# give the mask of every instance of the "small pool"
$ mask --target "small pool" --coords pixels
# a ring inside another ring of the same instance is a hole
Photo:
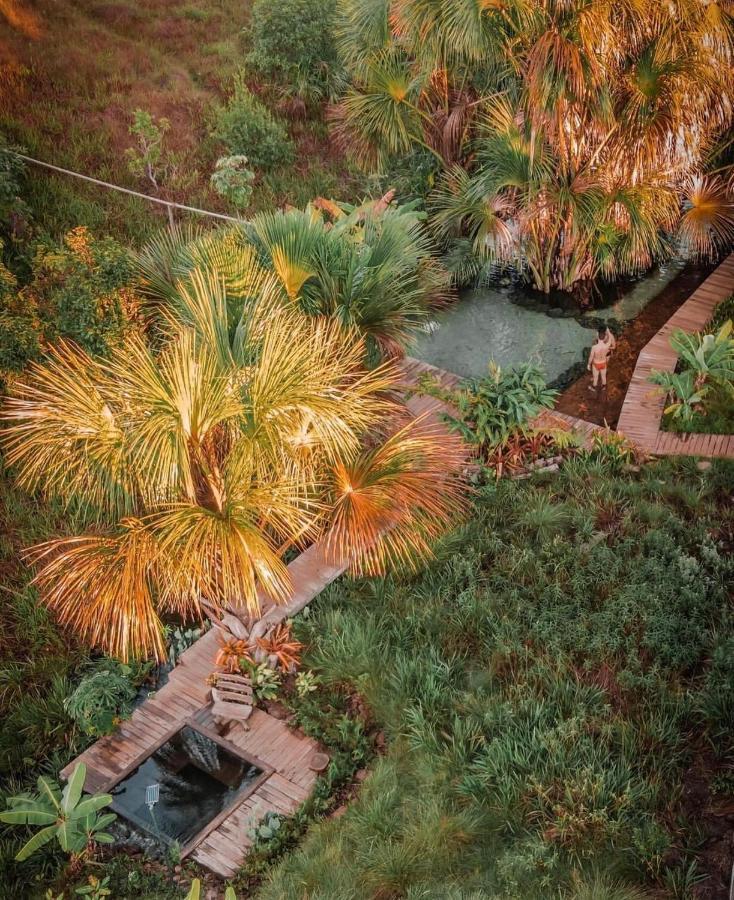
[[[253,791],[270,773],[240,754],[235,747],[191,723],[187,723],[171,734],[146,758],[124,777],[110,792],[113,797],[112,809],[137,828],[146,832],[165,845],[178,844],[184,853],[204,837],[215,823],[240,800]]]
[[[620,290],[618,300],[605,308],[592,310],[584,315],[553,318],[542,311],[513,303],[521,292],[517,287],[496,285],[465,292],[459,301],[437,316],[427,331],[416,339],[409,353],[421,360],[464,377],[478,377],[486,374],[489,361],[493,360],[504,368],[532,361],[541,367],[549,381],[554,381],[583,359],[594,338],[593,327],[599,318],[624,322],[636,316],[679,275],[684,266],[684,260],[674,259],[665,266],[654,269],[644,277]]]

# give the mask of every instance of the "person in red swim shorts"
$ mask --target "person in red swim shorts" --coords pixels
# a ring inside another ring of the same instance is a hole
[[[591,349],[588,362],[587,369],[592,372],[593,377],[593,381],[588,390],[596,391],[600,380],[603,388],[607,386],[607,376],[608,360],[612,349],[611,342],[607,338],[608,329],[602,325],[598,330],[598,337]]]

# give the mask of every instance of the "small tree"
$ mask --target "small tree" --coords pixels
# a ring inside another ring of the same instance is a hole
[[[55,838],[63,851],[75,857],[82,856],[91,843],[113,843],[113,837],[103,830],[117,818],[113,812],[98,816],[99,811],[113,802],[110,794],[100,794],[81,799],[86,773],[86,766],[80,762],[75,768],[63,792],[57,782],[41,776],[37,780],[38,791],[36,795],[25,793],[8,799],[8,809],[0,815],[0,821],[9,824],[44,826],[21,849],[14,858],[22,862],[47,843]]]
[[[169,119],[161,117],[156,121],[150,112],[140,109],[136,109],[133,115],[133,122],[129,130],[130,134],[136,138],[137,146],[127,150],[128,167],[132,175],[139,178],[147,177],[157,191],[159,186],[158,179],[163,177],[163,172],[161,168],[164,155],[163,143],[165,135],[170,127]]]
[[[216,193],[227,200],[234,206],[238,208],[246,208],[250,201],[253,189],[252,184],[256,175],[248,168],[248,158],[243,155],[234,155],[220,158],[217,162],[211,178],[211,184]]]
[[[214,136],[226,146],[230,154],[237,155],[246,154],[250,162],[257,170],[267,171],[292,163],[295,153],[293,144],[283,123],[275,117],[266,106],[251,93],[242,77],[235,79],[234,92],[227,105],[217,110]]]

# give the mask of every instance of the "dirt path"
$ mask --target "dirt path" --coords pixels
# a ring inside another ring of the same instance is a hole
[[[612,428],[616,427],[628,386],[640,351],[707,276],[714,266],[690,266],[686,267],[680,275],[652,300],[637,318],[626,325],[609,364],[607,390],[594,393],[588,390],[591,380],[590,374],[584,375],[562,392],[555,407],[560,411],[599,425],[607,424]]]

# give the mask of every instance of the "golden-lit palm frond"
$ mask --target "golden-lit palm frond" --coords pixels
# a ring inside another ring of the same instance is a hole
[[[138,271],[141,291],[154,303],[176,307],[181,283],[186,283],[191,273],[196,269],[216,274],[223,283],[226,294],[231,297],[244,298],[257,296],[259,268],[241,227],[235,226],[207,231],[187,225],[177,225],[161,232],[149,240],[134,257]]]
[[[693,178],[688,185],[684,197],[684,209],[679,230],[680,236],[685,246],[696,255],[711,257],[734,240],[734,198],[724,182],[718,176],[698,177]]]
[[[152,517],[149,524],[158,538],[166,566],[160,583],[161,608],[185,611],[203,600],[217,611],[245,605],[254,616],[260,612],[260,592],[273,602],[285,602],[291,589],[288,571],[275,546],[263,531],[258,516],[257,503],[225,502],[221,510],[216,511],[192,504],[174,504]]]
[[[198,345],[192,329],[181,329],[156,357],[140,336],[130,337],[109,363],[103,364],[109,392],[116,390],[124,407],[125,428],[128,434],[128,449],[147,501],[153,503],[172,499],[179,490],[192,499],[198,495],[197,474],[203,463],[202,450],[208,438],[215,430],[224,428],[243,411],[234,382],[222,370],[216,354],[206,345]]]
[[[51,350],[46,361],[31,365],[22,380],[15,383],[10,397],[6,400],[2,418],[11,425],[2,431],[1,437],[7,463],[17,469],[18,482],[29,491],[40,490],[68,501],[77,500],[100,512],[124,515],[134,510],[138,501],[138,479],[115,394],[108,390],[100,363],[92,359],[79,347],[63,342]]]
[[[252,369],[247,393],[249,432],[265,445],[287,455],[287,449],[305,427],[327,456],[333,459],[356,448],[360,435],[375,423],[385,411],[386,402],[380,393],[391,387],[395,380],[395,372],[387,365],[368,371],[363,368],[364,342],[356,332],[344,329],[334,319],[308,318],[297,312],[282,310],[274,315],[260,345],[258,361]]]
[[[160,549],[151,531],[138,520],[127,519],[122,521],[116,534],[92,534],[54,540],[32,548],[27,555],[30,560],[41,567],[33,583],[39,587],[41,599],[57,616],[61,624],[72,629],[80,639],[124,660],[132,656],[151,656],[159,660],[166,658],[161,623],[156,611],[155,595]]]
[[[339,462],[333,467],[331,485],[332,513],[325,539],[327,551],[333,558],[349,560],[352,572],[364,574],[381,574],[389,563],[412,568],[431,554],[431,543],[465,511],[466,485],[460,480],[467,459],[465,447],[457,436],[447,433],[446,428],[420,420],[413,420],[375,447],[361,452],[351,460]]]

